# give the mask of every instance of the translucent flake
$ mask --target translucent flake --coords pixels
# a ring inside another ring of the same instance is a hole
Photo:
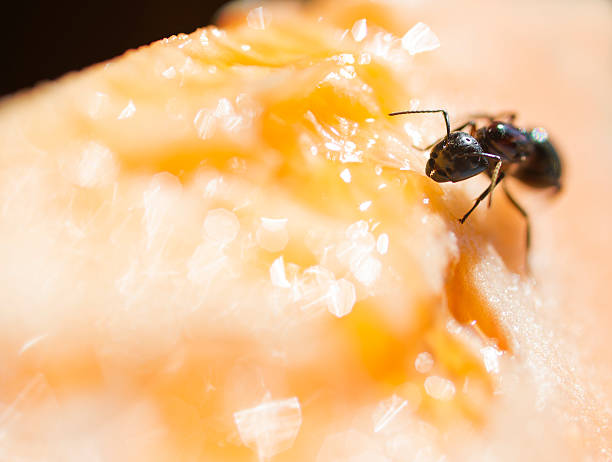
[[[234,421],[241,439],[244,444],[256,452],[260,461],[269,459],[279,453],[292,447],[302,423],[301,407],[297,397],[287,399],[267,402],[253,408],[242,410],[234,413]]]
[[[162,76],[167,79],[171,79],[175,78],[177,74],[176,69],[172,66],[170,66],[162,72]]]
[[[341,68],[340,67],[339,74],[340,76],[348,80],[354,79],[358,76],[357,75],[353,66],[345,66]]]
[[[378,237],[376,247],[379,254],[383,255],[387,253],[388,252],[389,242],[389,238],[388,234],[384,233],[383,233]]]
[[[126,106],[122,111],[118,117],[118,120],[121,120],[126,119],[132,117],[135,112],[136,112],[136,108],[132,100],[130,100]]]
[[[242,44],[240,47],[242,51],[247,52],[251,50],[251,46],[247,44]]]
[[[499,358],[502,354],[502,352],[496,348],[492,346],[488,346],[480,349],[480,353],[482,354],[484,364],[487,372],[496,374],[499,373]]]
[[[48,337],[49,333],[45,333],[37,336],[25,342],[24,343],[18,352],[18,355],[21,355],[33,347],[41,341]]]
[[[439,47],[440,43],[438,38],[426,24],[419,22],[404,35],[402,39],[402,47],[412,55],[419,53],[433,50]]]
[[[351,65],[355,63],[355,58],[353,54],[349,53],[340,53],[342,54],[335,55],[333,58],[335,62],[342,66]]]
[[[284,249],[288,241],[289,237],[287,229],[288,218],[261,218],[260,226],[258,228],[256,232],[256,239],[259,246],[268,251],[273,252],[277,252]]]
[[[27,421],[24,417],[27,413],[28,407],[43,406],[45,403],[56,402],[51,387],[43,374],[37,373],[21,390],[14,400],[7,406],[0,404],[0,440],[6,440],[7,434],[11,432],[16,426],[25,424],[27,426]],[[5,453],[1,449],[0,454]]]
[[[99,119],[104,111],[108,106],[109,99],[108,95],[102,92],[96,92],[90,96],[89,100],[87,103],[87,112],[89,116],[93,119]]]
[[[420,373],[426,374],[430,372],[434,364],[434,360],[432,355],[428,352],[421,352],[416,357],[414,365],[416,370]]]
[[[394,394],[392,397],[381,402],[373,413],[374,430],[375,434],[379,432],[383,429],[408,405],[408,401]]]
[[[453,399],[456,392],[453,382],[447,379],[437,376],[433,375],[426,378],[424,385],[427,393],[429,395],[433,398],[438,400],[447,401]]]
[[[216,242],[222,244],[226,244],[233,241],[237,236],[240,229],[240,224],[238,219],[234,213],[226,209],[221,208],[210,210],[207,214],[204,220],[203,228],[207,237]]]
[[[360,54],[358,62],[361,65],[366,65],[371,63],[371,55],[368,53],[364,52]],[[374,119],[369,118],[365,120],[367,123],[371,123],[375,120]]]
[[[209,40],[208,35],[206,30],[203,30],[203,31],[200,36],[200,41],[201,45],[205,47],[209,45]]]
[[[340,174],[341,179],[346,183],[350,183],[351,181],[351,173],[349,169],[347,168],[345,168]]]
[[[220,37],[224,37],[226,36],[226,32],[214,26],[213,25],[210,29],[212,35],[218,38]]]
[[[290,288],[291,285],[287,279],[285,271],[284,259],[281,255],[273,262],[270,268],[270,276],[272,284],[277,287],[284,288]]]
[[[328,295],[327,305],[329,312],[339,318],[345,316],[351,312],[356,300],[356,292],[353,283],[345,279],[341,279],[330,284]]]
[[[265,15],[263,7],[257,7],[249,11],[247,15],[247,23],[250,28],[257,30],[264,30],[269,22],[269,18]]]
[[[355,22],[351,29],[351,33],[355,41],[359,42],[363,41],[367,34],[367,23],[366,19],[360,19]]]

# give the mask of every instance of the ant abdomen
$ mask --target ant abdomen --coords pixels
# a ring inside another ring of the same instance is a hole
[[[550,141],[547,132],[541,128],[534,128],[527,133],[532,145],[532,154],[519,165],[512,175],[527,185],[536,188],[540,188],[555,187],[558,192],[561,188],[561,178],[562,172],[561,161],[558,152]]]

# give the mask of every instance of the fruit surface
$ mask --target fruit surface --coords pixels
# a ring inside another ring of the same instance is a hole
[[[611,410],[612,356],[607,339],[612,320],[606,295],[612,271],[601,262],[612,258],[609,211],[604,212],[612,164],[606,139],[611,118],[609,6],[603,2],[519,4],[495,2],[434,6],[351,1],[228,7],[220,16],[219,25],[172,37],[3,101],[0,107],[0,249],[1,336],[0,427],[3,437],[0,455],[6,460],[276,460],[280,461],[533,460],[609,460],[612,456]],[[532,215],[534,238],[529,275],[523,268],[523,222],[500,193],[489,211],[483,205],[463,227],[456,220],[486,185],[484,178],[440,186],[423,175],[427,154],[410,147],[429,144],[444,132],[438,117],[388,118],[390,111],[443,106],[457,122],[470,112],[516,110],[525,126],[546,125],[563,151],[568,168],[562,197],[553,202],[511,183]]]

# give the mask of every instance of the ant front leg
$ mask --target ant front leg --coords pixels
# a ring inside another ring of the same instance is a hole
[[[502,159],[498,158],[491,177],[491,181],[490,192],[489,196],[488,207],[490,207],[492,203],[493,192],[494,188],[497,184],[497,178],[499,177],[502,164]]]
[[[481,194],[476,200],[473,206],[468,211],[459,221],[462,225],[466,221],[469,216],[486,197],[491,193],[492,189],[498,185],[501,182],[505,175],[502,171],[498,176],[495,183],[492,182],[490,186],[485,190]]]

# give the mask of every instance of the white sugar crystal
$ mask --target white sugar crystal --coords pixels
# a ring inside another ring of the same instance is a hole
[[[496,348],[492,346],[488,346],[480,349],[480,351],[483,357],[483,361],[487,372],[494,373],[499,373],[499,358],[502,354],[502,352]]]
[[[175,205],[180,199],[182,188],[181,184],[177,177],[167,172],[162,172],[153,176],[148,187],[143,194],[143,200],[145,211],[143,220],[148,238],[147,247],[150,247],[153,239],[162,229],[163,225],[166,224],[165,228],[171,227],[171,224],[165,223],[168,215],[173,209]]]
[[[417,146],[421,145],[422,141],[422,136],[419,130],[415,128],[413,124],[409,122],[406,122],[403,127],[407,135],[411,137],[413,145]]]
[[[118,117],[118,120],[126,119],[132,117],[135,112],[136,112],[136,108],[132,100],[130,100],[126,106],[122,111]]]
[[[187,262],[187,267],[188,271],[187,276],[190,281],[195,284],[203,284],[210,283],[214,277],[223,271],[228,265],[228,257],[223,254],[217,245],[206,243],[198,246]]]
[[[437,376],[433,375],[426,378],[424,385],[425,385],[425,389],[428,395],[435,399],[445,401],[452,400],[456,392],[454,384],[450,380]]]
[[[73,183],[84,188],[91,188],[107,186],[114,182],[118,174],[119,168],[113,153],[109,148],[97,142],[92,141],[80,146],[77,158],[72,157],[62,165],[62,173]]]
[[[317,314],[326,310],[331,310],[330,304],[334,294],[330,289],[335,282],[335,278],[332,272],[324,267],[316,265],[306,269],[294,288],[293,298],[303,312],[307,312],[313,315]]]
[[[353,283],[345,279],[341,279],[332,283],[329,288],[327,304],[329,312],[339,318],[345,316],[351,312],[356,300],[356,291]]]
[[[107,94],[100,92],[96,92],[88,98],[87,105],[87,112],[89,116],[93,119],[99,119],[105,111],[108,106],[108,102],[109,98]]]
[[[271,232],[277,232],[285,230],[288,222],[288,218],[271,218],[261,217],[261,223],[263,228]]]
[[[265,15],[263,7],[258,7],[249,11],[247,15],[247,23],[250,28],[257,30],[264,30],[268,24],[269,20]]]
[[[377,258],[370,256],[365,257],[351,264],[351,270],[356,279],[361,283],[366,286],[372,285],[379,278],[382,268],[381,262]]]
[[[272,284],[277,287],[285,288],[289,288],[292,286],[287,279],[285,269],[284,260],[282,256],[280,256],[273,262],[270,268],[270,276]]]
[[[205,108],[201,108],[198,112],[195,117],[193,123],[198,135],[202,139],[207,139],[213,136],[216,130],[216,124],[217,120],[212,110]]]
[[[438,38],[426,24],[419,22],[404,35],[402,39],[402,47],[412,55],[419,53],[433,50],[439,47],[440,43]]]
[[[350,183],[351,181],[351,174],[349,169],[347,168],[345,168],[340,174],[341,179],[346,183]]]
[[[177,74],[176,69],[172,66],[170,66],[162,72],[162,76],[167,79],[171,79],[175,78]]]
[[[428,352],[422,352],[417,355],[414,365],[417,371],[424,374],[430,372],[434,364],[434,360],[432,355]]]
[[[18,356],[24,353],[31,348],[37,344],[41,341],[48,337],[49,333],[45,333],[37,336],[25,342],[24,343],[18,352]]]
[[[200,42],[202,46],[208,46],[209,44],[209,40],[208,35],[206,30],[205,30],[201,33],[200,38]]]
[[[288,241],[289,237],[287,229],[288,218],[261,218],[261,222],[256,232],[256,239],[259,246],[271,252],[278,252],[284,249]]]
[[[378,237],[376,247],[379,254],[383,255],[387,253],[388,251],[389,242],[389,238],[388,234],[384,233],[383,233]]]
[[[204,220],[204,231],[207,237],[216,242],[223,244],[227,244],[235,239],[240,229],[240,224],[238,219],[234,213],[226,209],[221,208],[210,210],[207,214]]]
[[[351,33],[355,41],[360,42],[367,36],[367,24],[366,19],[360,19],[355,22],[351,30]]]
[[[349,225],[345,231],[345,235],[348,239],[356,241],[367,237],[371,233],[368,233],[369,227],[368,223],[364,220],[360,220],[350,225]]]
[[[300,403],[296,397],[287,399],[267,402],[253,408],[242,410],[234,413],[234,421],[243,443],[257,453],[259,460],[266,460],[292,447],[301,426],[302,420]]]
[[[369,201],[365,201],[360,204],[359,207],[360,211],[364,212],[364,211],[368,210],[371,205],[372,205],[372,201],[370,199]]]
[[[385,456],[384,449],[376,439],[370,437],[370,432],[366,433],[351,429],[340,433],[332,434],[326,437],[316,457],[316,462],[391,462],[389,458]]]
[[[394,394],[392,397],[381,402],[373,413],[374,430],[375,434],[379,432],[383,429],[408,405],[408,401]]]

